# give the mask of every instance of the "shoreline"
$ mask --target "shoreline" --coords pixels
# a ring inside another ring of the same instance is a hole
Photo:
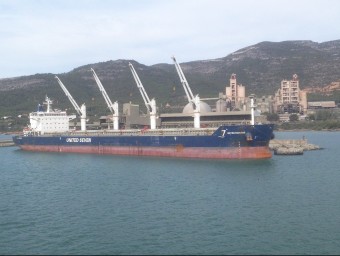
[[[340,129],[323,129],[319,130],[311,129],[279,129],[275,130],[274,128],[274,132],[299,132],[299,131],[303,132],[307,131],[324,132],[340,132]]]

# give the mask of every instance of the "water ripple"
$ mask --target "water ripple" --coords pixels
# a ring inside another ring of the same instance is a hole
[[[149,158],[25,152],[14,148],[1,148],[2,160],[0,186],[0,254],[215,254],[339,254],[340,220],[340,169],[338,163],[340,133],[303,133],[308,140],[325,148],[321,151],[307,152],[302,156],[296,157],[275,156],[271,159],[262,161],[219,161]],[[302,133],[279,133],[276,137],[285,137],[302,137]]]

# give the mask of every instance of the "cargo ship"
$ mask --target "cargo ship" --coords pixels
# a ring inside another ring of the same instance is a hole
[[[51,110],[50,106],[51,100],[46,96],[47,111],[45,111],[38,105],[38,111],[30,113],[30,125],[24,130],[23,135],[13,136],[13,142],[23,150],[34,151],[71,153],[83,153],[140,156],[150,156],[184,158],[223,159],[261,159],[270,158],[272,154],[269,148],[269,142],[273,137],[273,124],[227,125],[223,125],[216,128],[138,129],[100,130],[69,130],[69,121],[75,118],[75,115],[67,115],[66,111]]]
[[[174,63],[188,100],[188,105],[185,107],[193,118],[194,124],[192,128],[183,127],[167,128],[157,125],[157,114],[156,101],[149,98],[132,64],[129,65],[135,81],[144,101],[150,117],[150,126],[145,129],[122,129],[119,124],[118,102],[112,103],[94,70],[91,69],[95,80],[112,114],[113,130],[87,130],[86,121],[86,107],[84,103],[80,108],[57,75],[57,81],[79,115],[81,122],[81,130],[70,130],[69,121],[77,117],[73,115],[67,115],[66,111],[55,110],[51,108],[52,101],[46,96],[45,103],[47,107],[45,112],[40,104],[37,111],[30,113],[30,125],[24,130],[23,135],[13,137],[13,142],[23,150],[51,152],[108,154],[115,155],[146,156],[185,158],[224,159],[263,159],[272,157],[268,142],[273,138],[273,124],[255,124],[254,117],[254,101],[251,95],[251,124],[245,124],[223,125],[201,128],[200,117],[206,103],[202,101],[198,95],[194,96],[181,68],[173,56]]]

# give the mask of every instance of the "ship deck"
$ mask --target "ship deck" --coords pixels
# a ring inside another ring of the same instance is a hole
[[[113,130],[98,130],[76,131],[69,131],[61,133],[45,133],[38,136],[177,136],[200,135],[211,135],[215,132],[217,128],[169,128],[165,129],[153,129],[155,130],[147,129],[135,129]],[[32,133],[29,135],[37,135],[39,134]]]

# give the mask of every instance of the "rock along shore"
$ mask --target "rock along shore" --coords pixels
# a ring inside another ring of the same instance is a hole
[[[4,140],[0,141],[0,147],[4,147],[13,146],[15,145],[13,141],[11,140]]]
[[[317,145],[311,144],[308,143],[307,139],[303,138],[305,139],[296,140],[290,139],[292,140],[281,140],[275,139],[270,141],[269,146],[270,149],[274,151],[274,154],[279,155],[302,155],[304,151],[314,150],[318,150],[321,148]]]

